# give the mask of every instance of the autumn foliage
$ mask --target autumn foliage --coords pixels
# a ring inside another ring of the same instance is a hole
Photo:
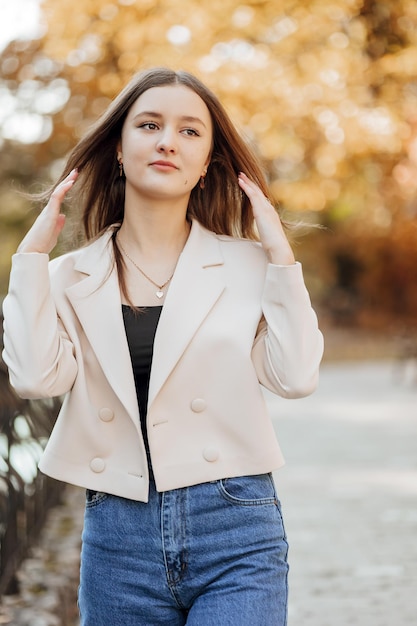
[[[417,5],[414,0],[249,0],[243,4],[235,0],[121,0],[117,1],[87,0],[76,4],[71,0],[44,0],[44,32],[37,40],[12,42],[1,56],[0,117],[2,139],[0,186],[0,293],[5,291],[10,255],[35,213],[15,190],[35,191],[58,175],[64,156],[125,83],[137,70],[161,64],[195,73],[218,94],[241,131],[257,145],[269,177],[274,196],[290,218],[321,225],[323,229],[312,228],[297,244],[297,256],[305,263],[307,279],[315,303],[339,323],[384,324],[395,319],[410,322],[417,318],[417,229],[416,225],[417,155]]]

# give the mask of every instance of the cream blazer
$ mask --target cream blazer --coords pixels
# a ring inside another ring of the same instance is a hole
[[[270,472],[284,463],[260,385],[288,399],[310,394],[317,385],[323,342],[304,282],[300,264],[281,266],[269,265],[260,243],[213,234],[193,220],[190,236],[181,254],[163,306],[155,338],[149,389],[147,424],[150,450],[157,489],[163,491],[227,477]],[[9,292],[4,301],[4,360],[8,366],[11,384],[22,398],[63,397],[63,405],[39,465],[44,473],[62,481],[144,502],[148,499],[149,478],[132,367],[124,327],[117,273],[113,260],[112,228],[89,245],[50,261],[46,254],[16,254],[13,258]]]

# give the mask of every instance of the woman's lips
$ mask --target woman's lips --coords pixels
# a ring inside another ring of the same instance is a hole
[[[167,161],[158,160],[158,161],[153,162],[149,165],[151,166],[162,170],[178,169],[176,165],[171,162]]]

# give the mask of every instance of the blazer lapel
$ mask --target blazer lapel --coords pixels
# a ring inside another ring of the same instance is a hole
[[[193,220],[190,234],[179,260],[164,303],[155,338],[149,390],[148,407],[153,401],[200,326],[224,290],[223,259],[217,237]],[[138,423],[139,415],[135,385],[123,320],[117,272],[113,264],[113,256],[110,241],[112,232],[107,233],[81,251],[75,269],[87,276],[66,290],[69,299],[108,381],[133,420]]]
[[[107,233],[81,251],[75,267],[77,271],[86,274],[86,277],[67,289],[66,293],[81,324],[104,373],[111,386],[134,421],[139,424],[139,413],[136,392],[129,350],[124,327],[119,286],[116,268],[113,264],[113,255],[110,239],[112,232]]]
[[[194,220],[188,240],[180,257],[164,303],[155,338],[149,392],[148,407],[151,404],[198,329],[224,290],[223,259],[217,238]]]

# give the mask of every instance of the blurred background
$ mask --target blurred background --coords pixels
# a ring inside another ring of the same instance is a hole
[[[325,226],[309,230],[296,240],[296,254],[305,266],[306,281],[328,337],[326,358],[356,356],[358,351],[391,352],[415,335],[417,300],[417,28],[417,4],[412,0],[183,0],[90,0],[86,2],[43,0],[1,0],[0,62],[0,295],[6,293],[11,254],[39,210],[16,192],[38,192],[58,176],[67,153],[135,72],[158,64],[193,71],[218,94],[239,129],[257,145],[266,168],[274,196],[288,218]],[[350,338],[347,342],[343,329],[348,329]]]
[[[293,242],[325,336],[326,351],[319,390],[311,399],[288,402],[267,398],[289,465],[277,474],[277,486],[285,501],[287,529],[294,542],[292,554],[290,620],[294,626],[390,626],[416,623],[416,516],[417,248],[417,6],[416,0],[19,0],[0,0],[0,302],[6,293],[11,255],[41,208],[21,195],[39,192],[54,182],[61,172],[66,155],[135,72],[158,64],[195,73],[218,94],[236,125],[253,142],[263,160],[275,199],[286,219],[312,224]],[[0,360],[0,623],[24,626],[76,626],[79,549],[84,493],[47,479],[35,468],[59,408],[59,401],[32,402],[19,400],[10,387],[5,366]],[[72,245],[64,238],[56,253]]]

